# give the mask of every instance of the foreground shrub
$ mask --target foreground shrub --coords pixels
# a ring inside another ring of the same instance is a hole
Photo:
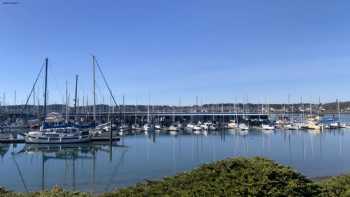
[[[238,158],[236,159],[229,159],[209,164],[204,165],[199,168],[187,173],[182,173],[173,177],[168,177],[161,181],[157,181],[144,183],[138,185],[102,195],[103,197],[134,196],[224,196],[316,196],[320,194],[321,188],[300,174],[287,167],[277,164],[269,160],[261,158],[254,158],[250,159]]]
[[[63,191],[61,188],[55,187],[50,191],[46,191],[29,193],[16,193],[10,192],[4,189],[0,188],[0,197],[92,197],[89,194],[80,192],[73,192]]]
[[[322,196],[329,197],[350,197],[350,177],[349,175],[345,176],[339,176],[328,179],[320,182],[319,184],[323,189]]]

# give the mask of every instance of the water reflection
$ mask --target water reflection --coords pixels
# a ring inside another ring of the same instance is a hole
[[[9,150],[10,149],[10,145],[8,144],[1,144],[0,142],[0,157],[3,158]]]
[[[147,179],[156,179],[192,169],[201,164],[231,157],[245,156],[249,157],[256,156],[263,156],[293,167],[308,176],[326,176],[340,174],[350,171],[350,160],[345,151],[350,148],[350,144],[345,142],[350,139],[350,130],[343,129],[318,133],[312,133],[305,131],[281,131],[269,132],[251,131],[247,134],[234,131],[216,132],[210,132],[206,135],[191,135],[187,134],[173,135],[158,133],[148,133],[148,135],[137,135],[124,137],[119,144],[85,144],[63,145],[15,145],[4,144],[0,145],[0,185],[4,186],[17,191],[32,191],[51,188],[56,185],[72,190],[80,190],[90,192],[98,192],[109,191],[121,187],[128,186]]]
[[[115,144],[111,145],[107,144],[99,144],[96,143],[92,144],[76,144],[58,145],[24,144],[18,152],[15,146],[10,154],[10,155],[15,165],[18,176],[20,177],[21,183],[25,191],[29,191],[38,190],[34,184],[34,189],[27,186],[32,184],[32,177],[27,177],[24,175],[30,168],[17,160],[21,160],[23,157],[33,159],[41,158],[39,163],[37,159],[34,165],[30,166],[36,169],[40,168],[41,190],[50,189],[54,185],[59,185],[65,188],[75,190],[80,189],[81,184],[85,184],[90,180],[91,189],[90,192],[96,192],[95,188],[96,182],[96,163],[97,155],[103,153],[108,154],[108,159],[105,160],[115,165],[114,169],[110,173],[111,179],[117,174],[118,169],[124,158],[128,147]],[[87,164],[89,162],[91,168],[83,168],[85,174],[89,174],[90,177],[83,176],[83,179],[80,178],[80,182],[77,186],[77,175],[83,174],[81,171],[77,174],[82,164],[83,165]],[[117,160],[113,160],[113,148],[118,148],[122,154],[120,156]],[[52,174],[58,174],[64,175],[63,183],[59,178],[57,182],[57,177],[51,177]],[[6,148],[1,147],[2,152],[10,149],[9,143]],[[61,164],[63,163],[63,171],[60,165],[59,169],[55,169],[56,164]],[[105,190],[111,190],[110,184],[106,186]],[[51,173],[56,170],[58,170],[58,172]],[[26,171],[24,174],[22,168]],[[52,178],[56,179],[52,182]],[[112,181],[108,181],[108,183],[112,183]],[[31,182],[28,185],[27,182]]]

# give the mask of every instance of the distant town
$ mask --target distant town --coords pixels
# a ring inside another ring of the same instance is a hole
[[[250,113],[260,113],[264,114],[273,113],[302,113],[321,114],[338,113],[338,106],[337,102],[331,102],[329,103],[323,103],[319,104],[309,103],[285,104],[265,104],[243,103],[225,103],[209,104],[186,106],[158,105],[121,105],[115,106],[104,104],[100,104],[96,105],[96,113],[118,113],[123,112],[127,113],[142,112],[147,112],[148,110],[159,113],[161,112],[170,113],[175,112],[179,113],[181,112],[185,113],[198,112],[218,112],[216,113],[225,112]],[[43,109],[43,105],[0,105],[0,114],[40,114]],[[47,106],[47,112],[51,112],[66,113],[68,107],[64,104],[52,104]],[[76,112],[80,114],[89,113],[93,113],[93,105],[85,105],[83,106],[77,106]],[[350,101],[339,102],[339,113],[350,113]],[[74,112],[74,106],[69,106],[68,108],[70,112]]]

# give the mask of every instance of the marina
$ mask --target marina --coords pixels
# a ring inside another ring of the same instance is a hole
[[[189,112],[177,111],[167,112],[155,111],[153,106],[147,105],[144,111],[122,110],[111,113],[112,106],[108,106],[106,113],[92,113],[91,115],[75,113],[68,114],[67,104],[64,112],[40,105],[36,114],[46,111],[44,118],[40,121],[34,116],[24,113],[13,114],[3,113],[0,134],[0,173],[9,178],[0,178],[0,185],[19,192],[41,191],[57,186],[61,187],[66,190],[77,190],[97,194],[137,184],[145,181],[156,180],[190,170],[202,164],[233,157],[252,157],[256,156],[265,157],[294,168],[308,177],[313,179],[344,174],[350,172],[350,160],[346,158],[347,142],[350,138],[350,115],[343,112],[339,103],[335,113],[321,113],[320,107],[313,110],[297,112],[288,111],[285,106],[282,111],[273,113],[262,108],[258,111],[239,110],[235,105],[232,112],[221,106],[221,110],[205,112],[203,106],[194,106],[190,108],[202,110]],[[78,109],[74,104],[72,111]],[[97,106],[88,108],[97,110]]]
[[[154,133],[129,135],[122,138],[120,142],[111,146],[104,142],[84,144],[58,145],[10,144],[1,144],[0,151],[0,175],[0,184],[14,191],[36,191],[51,188],[56,185],[68,190],[75,190],[99,193],[131,185],[148,180],[157,180],[165,176],[169,176],[192,169],[202,164],[231,157],[237,157],[242,156],[247,157],[260,156],[269,158],[294,168],[309,177],[316,178],[343,174],[350,171],[350,161],[345,150],[349,150],[350,129],[331,130],[320,133],[309,132],[304,130],[288,131],[276,130],[272,132],[263,132],[251,129],[245,134],[235,131],[209,131],[205,134],[184,134],[172,135],[168,133]]]
[[[65,104],[48,105],[48,59],[46,58],[37,78],[43,74],[43,104],[29,105],[37,83],[36,79],[25,104],[0,107],[0,175],[0,185],[18,192],[42,191],[58,186],[66,190],[77,190],[97,194],[148,181],[156,180],[190,170],[203,164],[220,160],[230,157],[265,157],[294,168],[310,178],[315,178],[339,175],[350,171],[350,160],[346,159],[347,140],[350,140],[350,116],[346,111],[348,103],[340,103],[337,99],[335,111],[332,103],[320,104],[305,103],[281,104],[223,103],[213,104],[198,104],[186,106],[125,105],[124,95],[122,104],[117,103],[104,77],[104,84],[108,90],[111,103],[97,104],[96,99],[96,67],[104,75],[95,57],[93,55],[93,83],[92,92],[93,104],[78,105],[79,75],[75,76],[73,105],[69,103],[69,90],[66,82]]]

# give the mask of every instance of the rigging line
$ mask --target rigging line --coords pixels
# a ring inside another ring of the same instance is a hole
[[[38,74],[34,83],[31,90],[29,95],[28,96],[25,104],[23,108],[23,112],[25,110],[32,95],[34,90],[35,90],[36,85],[40,77],[43,70],[45,64],[43,63],[39,73]]]
[[[97,66],[99,71],[100,71],[101,74],[105,84],[113,100],[114,104],[120,108],[120,107],[116,101],[114,96],[105,77],[104,73],[103,73],[101,68],[96,58],[95,57],[95,62]]]
[[[108,182],[108,183],[105,188],[105,191],[108,191],[111,186],[113,179],[116,175],[118,173],[119,169],[123,163],[124,159],[125,161],[125,156],[128,150],[126,149],[124,149],[120,158],[119,162],[116,164],[114,169],[112,173],[109,181]]]
[[[18,172],[23,185],[27,193],[28,192],[29,192],[28,188],[25,182],[23,175],[17,162],[15,159],[14,155],[12,153],[12,158],[14,162]]]

